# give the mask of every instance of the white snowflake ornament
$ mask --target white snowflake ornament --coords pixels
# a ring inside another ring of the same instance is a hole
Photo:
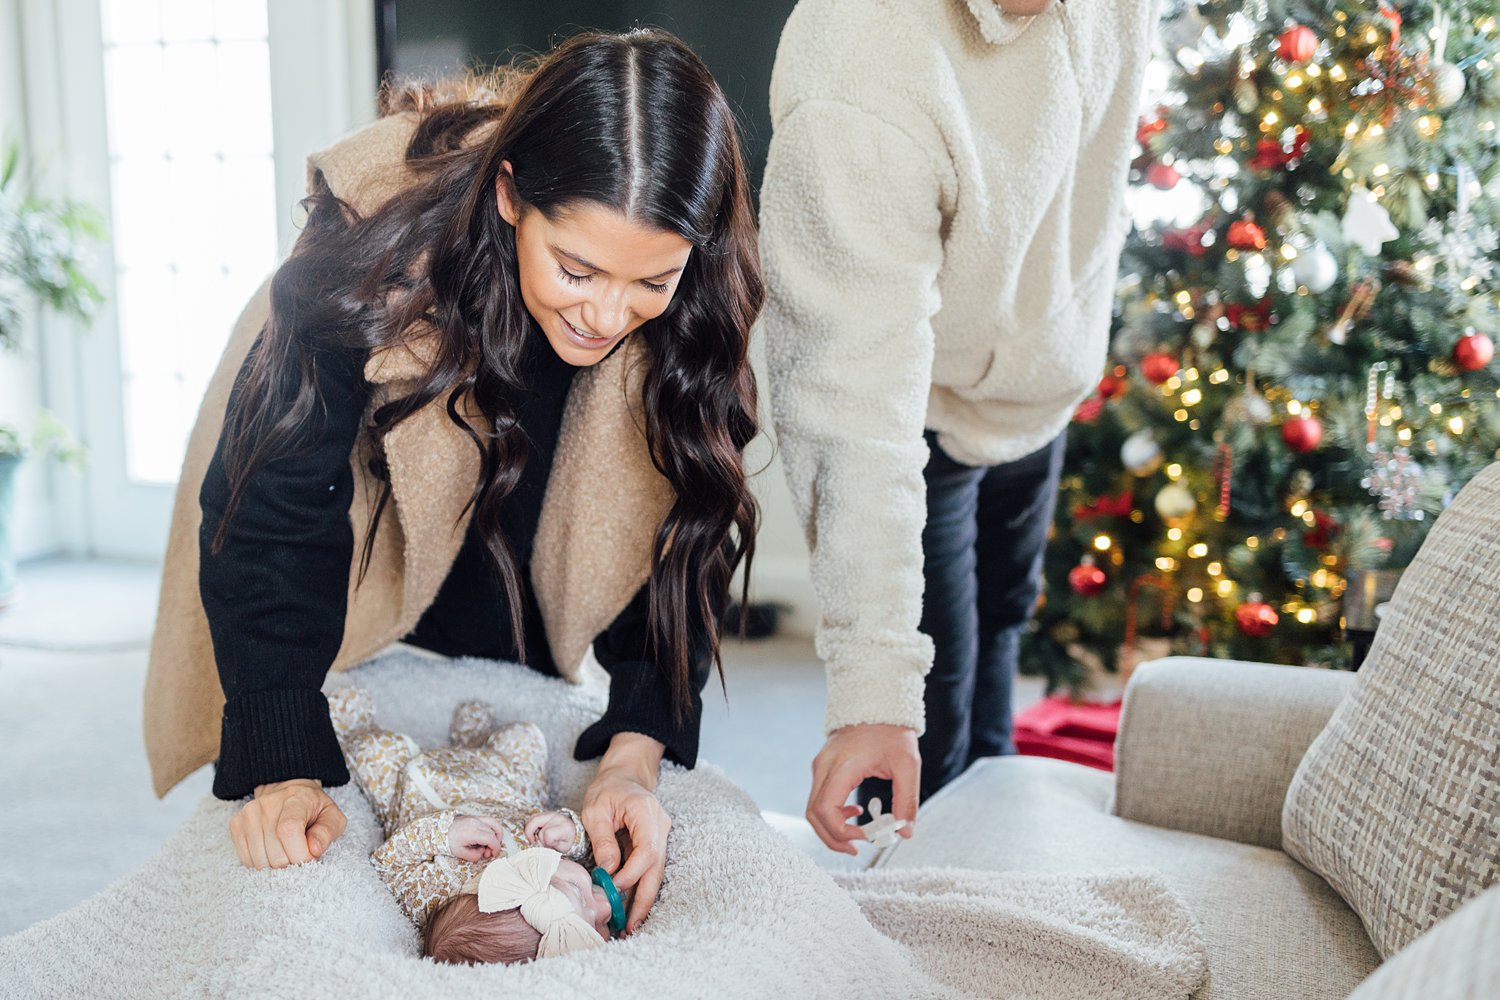
[[[883,813],[883,804],[879,798],[875,798],[870,801],[867,812],[872,819],[863,827],[867,838],[877,849],[883,850],[896,842],[898,832],[909,824],[907,820],[895,820],[892,815]]]
[[[1380,253],[1383,243],[1399,238],[1400,232],[1392,222],[1386,209],[1378,203],[1375,195],[1363,186],[1357,185],[1350,189],[1348,204],[1342,222],[1342,231],[1345,239],[1358,246],[1366,256],[1376,256]]]

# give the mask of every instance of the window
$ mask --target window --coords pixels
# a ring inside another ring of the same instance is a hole
[[[266,0],[101,0],[112,234],[114,239],[127,475],[132,482],[169,483],[176,481],[196,411],[240,308],[277,261],[277,212]]]

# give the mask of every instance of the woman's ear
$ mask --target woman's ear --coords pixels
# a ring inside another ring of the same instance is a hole
[[[519,200],[514,184],[513,168],[510,161],[506,160],[501,163],[500,169],[497,173],[495,186],[498,211],[502,218],[513,227],[519,222]]]

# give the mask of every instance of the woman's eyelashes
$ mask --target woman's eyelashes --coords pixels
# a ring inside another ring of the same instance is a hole
[[[559,276],[571,284],[580,286],[588,283],[592,278],[592,274],[576,274],[559,265],[558,270]],[[652,283],[643,279],[640,283],[655,294],[666,294],[670,287],[668,283]]]

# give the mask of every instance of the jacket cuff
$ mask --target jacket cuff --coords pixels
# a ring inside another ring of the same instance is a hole
[[[842,667],[830,661],[828,669],[825,734],[830,735],[838,729],[855,724],[884,724],[913,728],[919,737],[925,730],[925,670],[892,664],[884,669],[872,669],[867,662],[858,668]]]
[[[633,732],[648,736],[665,745],[664,758],[692,770],[697,759],[702,709],[701,693],[693,690],[691,707],[683,724],[679,725],[675,720],[667,688],[658,674],[659,668],[653,663],[632,661],[608,667],[611,676],[608,705],[603,716],[580,735],[575,746],[574,759],[584,761],[603,756],[613,736],[620,732]]]
[[[350,777],[331,721],[327,699],[320,690],[282,689],[256,692],[237,697],[225,703],[222,719],[220,753],[212,789],[216,798],[231,800],[249,796],[261,784],[298,778],[313,778],[328,786],[344,785]]]

